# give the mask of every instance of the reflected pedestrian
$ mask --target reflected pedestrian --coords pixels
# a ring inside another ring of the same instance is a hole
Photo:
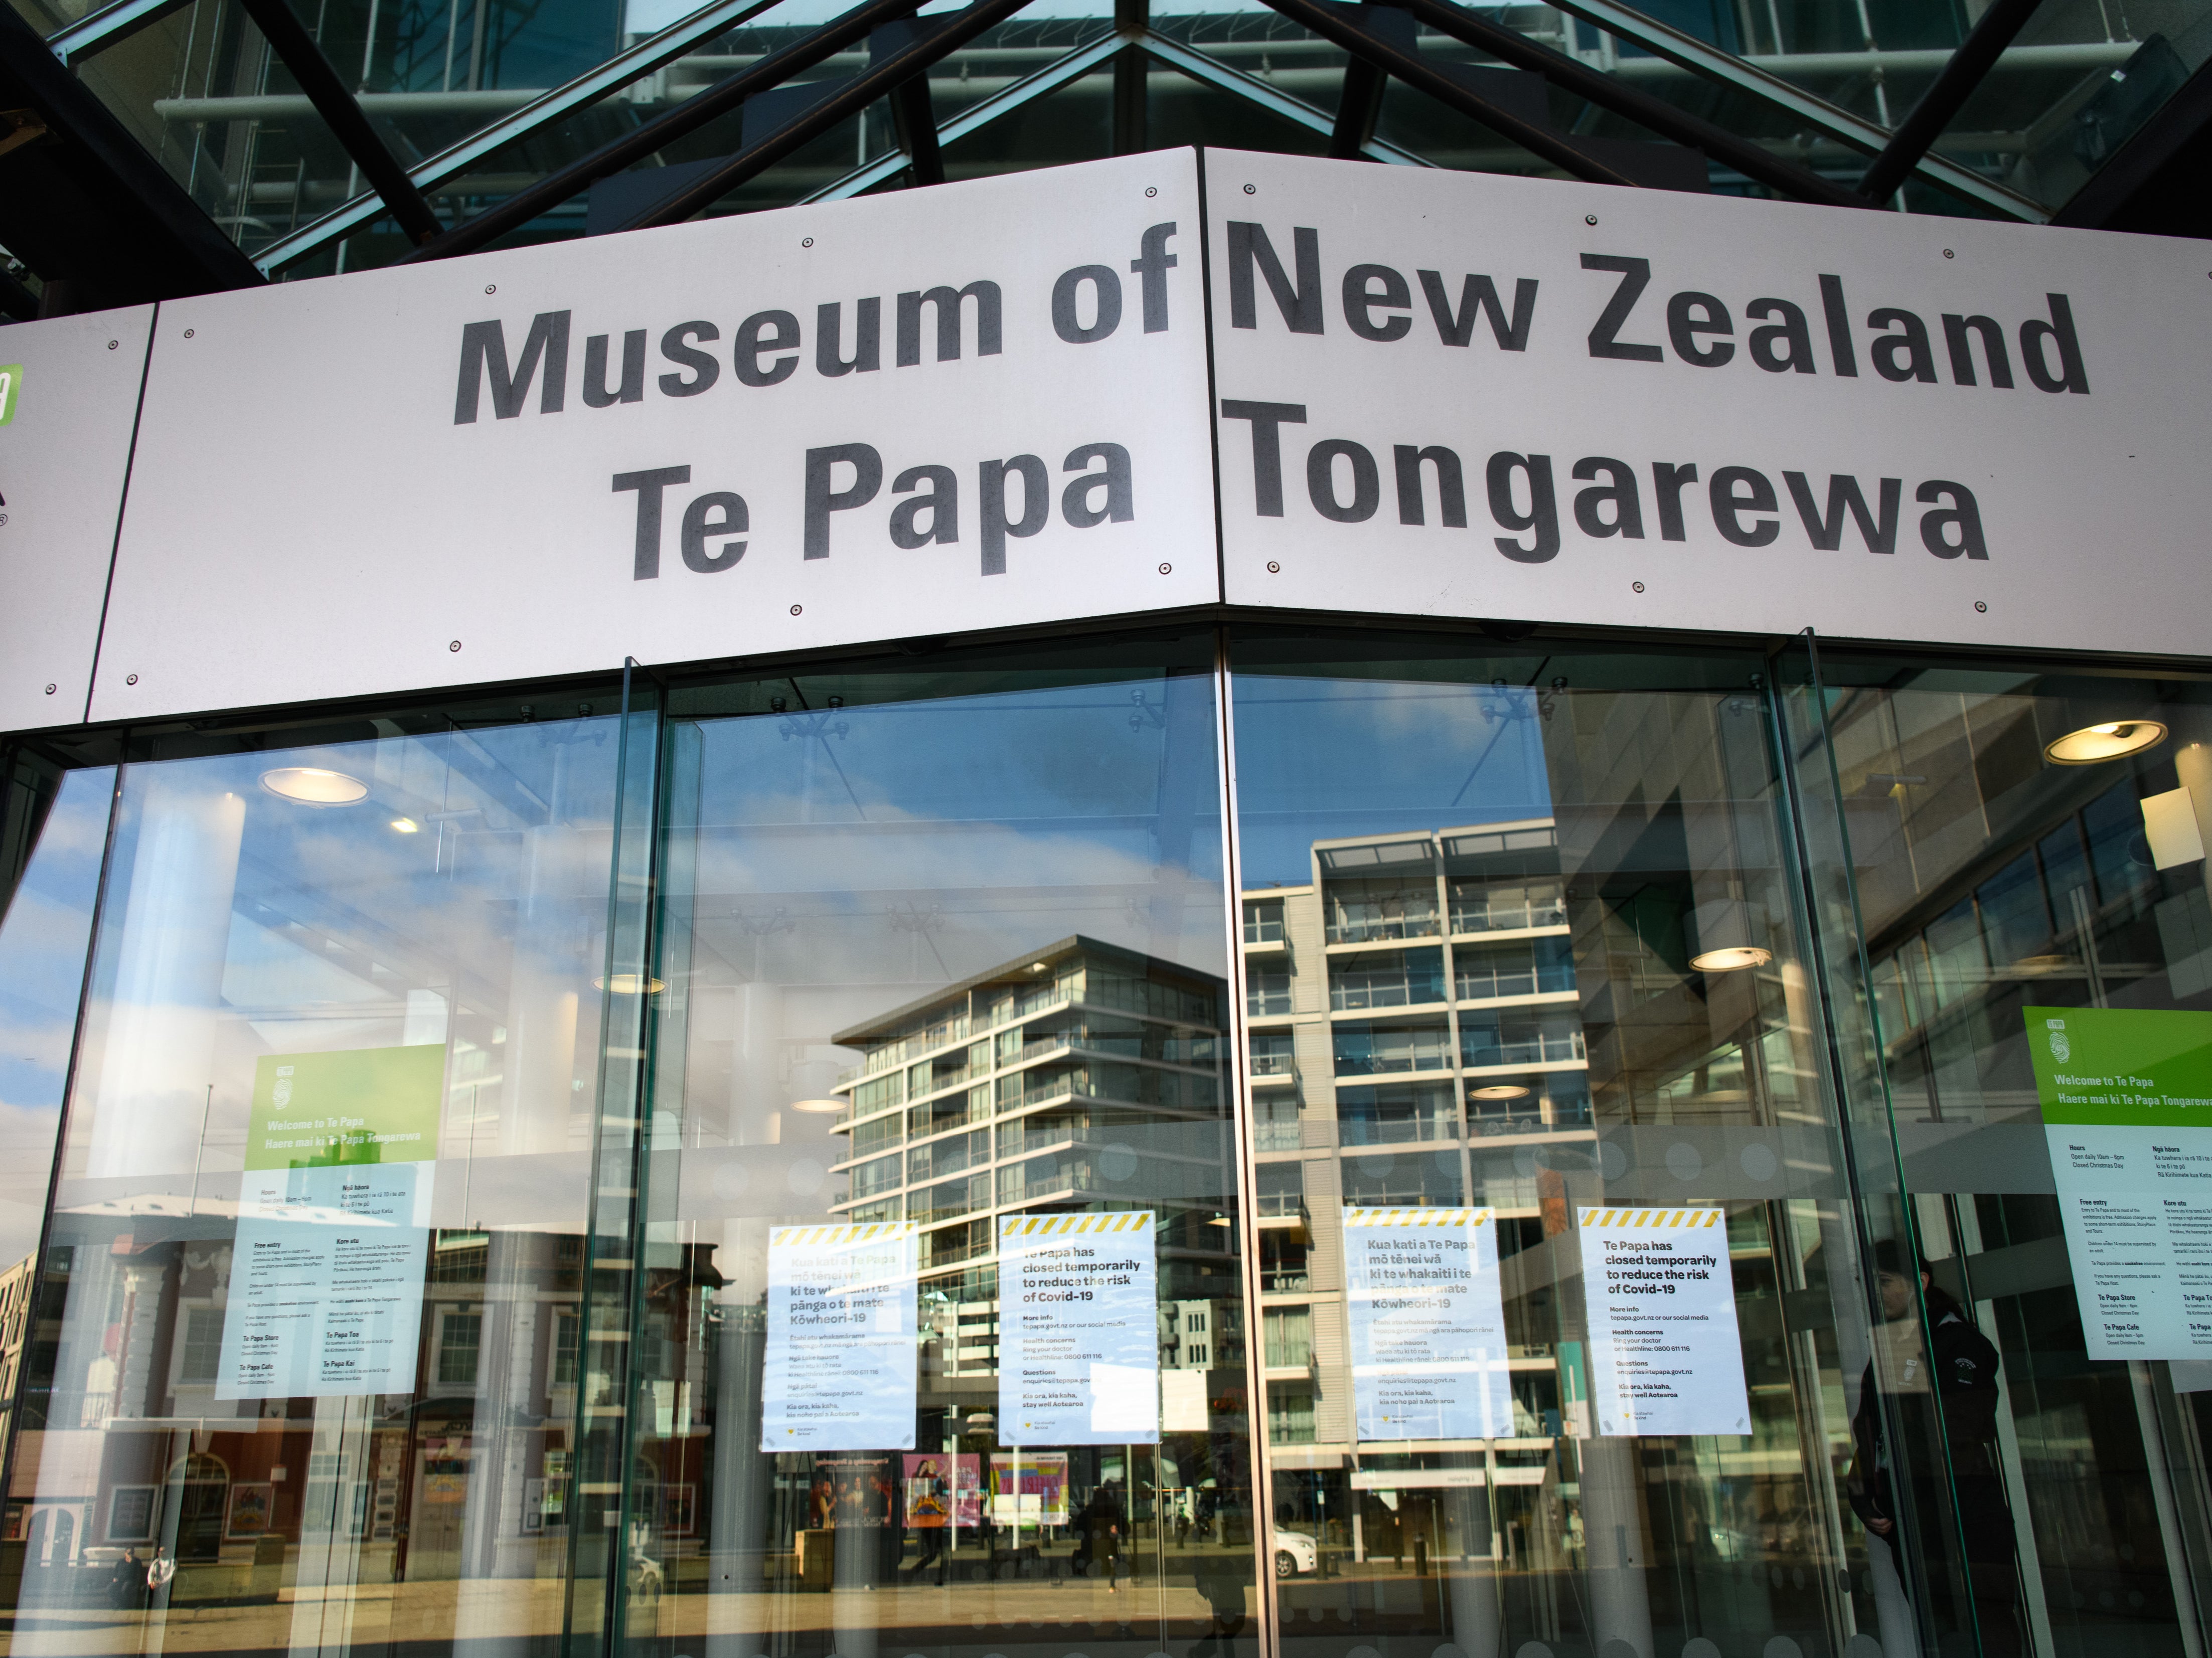
[[[1993,1658],[2016,1658],[2023,1649],[2018,1618],[2014,1522],[1992,1448],[1999,1400],[1998,1351],[1955,1298],[1935,1283],[1924,1263],[1907,1260],[1895,1240],[1882,1240],[1874,1252],[1883,1315],[1899,1340],[1886,1393],[1870,1358],[1852,1423],[1855,1457],[1848,1489],[1851,1506],[1867,1529],[1870,1563],[1894,1568],[1899,1593],[1909,1594],[1899,1527],[1899,1459],[1884,1435],[1883,1399],[1901,1412],[1933,1394],[1940,1402],[1940,1422],[1968,1578],[1985,1651]],[[1923,1556],[1944,1530],[1937,1516],[1942,1470],[1907,1467]],[[1916,1268],[1920,1301],[1926,1309],[1934,1386],[1922,1371],[1923,1357],[1912,1323]],[[1942,1571],[1940,1556],[1926,1560],[1931,1574]],[[1936,1441],[1932,1430],[1921,1442]]]
[[[1126,1516],[1118,1479],[1109,1479],[1096,1493],[1090,1506],[1091,1558],[1094,1571],[1102,1563],[1109,1580],[1109,1594],[1117,1593],[1120,1543]]]
[[[147,1564],[144,1576],[150,1610],[163,1610],[167,1606],[170,1587],[175,1574],[176,1564],[165,1545],[157,1544],[153,1556]]]
[[[111,1603],[117,1610],[128,1610],[140,1600],[145,1584],[145,1565],[136,1554],[134,1548],[126,1547],[111,1571],[108,1592]]]

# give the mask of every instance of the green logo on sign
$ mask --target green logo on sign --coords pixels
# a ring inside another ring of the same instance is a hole
[[[23,372],[22,365],[0,365],[0,427],[10,423],[15,413]]]

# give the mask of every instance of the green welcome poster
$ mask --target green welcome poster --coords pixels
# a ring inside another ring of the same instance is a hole
[[[432,1177],[445,1091],[446,1051],[442,1044],[262,1056],[257,1064],[216,1397],[240,1400],[410,1393],[415,1385],[428,1248]]]
[[[2023,1013],[2088,1357],[2138,1359],[2212,1359],[2212,1013],[2168,1010],[2028,1007]]]

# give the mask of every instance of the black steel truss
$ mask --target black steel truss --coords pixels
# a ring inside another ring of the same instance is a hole
[[[1896,129],[1890,142],[1869,166],[1858,186],[1859,192],[1874,203],[1884,202],[1897,190],[1970,96],[1980,86],[2001,55],[2035,10],[2040,0],[1995,0],[1977,22],[1925,93]]]
[[[419,245],[429,240],[441,228],[431,208],[371,125],[364,111],[286,0],[240,0],[269,44],[409,238]]]
[[[401,229],[418,244],[407,262],[474,252],[866,39],[871,41],[871,64],[775,128],[631,216],[619,228],[647,228],[684,220],[879,100],[888,104],[911,183],[927,186],[945,178],[927,79],[930,66],[1019,11],[1028,0],[976,0],[951,16],[914,21],[921,0],[868,0],[460,223],[442,228],[416,183],[384,142],[287,0],[240,0]],[[1368,148],[1388,82],[1399,81],[1580,179],[1627,186],[1636,182],[1572,137],[1486,95],[1481,80],[1424,55],[1417,41],[1422,27],[1703,155],[1789,198],[1837,207],[1880,205],[1911,175],[2033,13],[2038,0],[1996,0],[1854,188],[1447,0],[1266,0],[1282,16],[1344,50],[1349,58],[1329,153],[1354,157]],[[138,199],[126,216],[155,220],[179,267],[126,290],[154,297],[258,280],[243,258],[8,9],[0,7],[0,77],[43,86],[58,136],[104,173],[106,191],[125,188]],[[1146,0],[1115,0],[1114,149],[1125,154],[1144,148]],[[106,19],[111,38],[121,38],[181,0],[119,0],[73,33]],[[40,146],[0,147],[0,167],[22,171]],[[84,258],[41,257],[18,245],[41,275]],[[2185,100],[2192,134],[2211,117],[2195,97]],[[2164,132],[2165,152],[2179,153],[2188,136]],[[9,222],[0,226],[19,245],[27,239]]]

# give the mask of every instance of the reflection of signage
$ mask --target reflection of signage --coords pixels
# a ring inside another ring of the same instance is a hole
[[[2159,1010],[2027,1007],[2023,1015],[2088,1358],[2212,1359],[2212,1013]]]
[[[1690,1209],[1583,1208],[1578,1211],[1578,1226],[1599,1431],[1607,1436],[1748,1434],[1750,1427],[1725,1213],[1716,1207]]]
[[[899,1461],[892,1455],[818,1455],[815,1459],[809,1507],[811,1528],[820,1529],[844,1527],[880,1527],[890,1524],[896,1494],[893,1485]]]
[[[780,1227],[770,1230],[762,1450],[908,1448],[915,1444],[917,1382],[916,1296],[918,1227],[911,1223]]]
[[[234,1539],[258,1537],[270,1529],[273,1503],[273,1484],[264,1482],[235,1484],[231,1488],[226,1536]]]
[[[981,1519],[981,1460],[976,1454],[906,1455],[903,1460],[905,1526],[915,1529],[942,1529],[951,1524],[964,1527],[979,1526]]]
[[[444,1086],[445,1048],[440,1044],[262,1056],[257,1063],[216,1399],[244,1400],[412,1392],[415,1383],[428,1248],[431,1190]]]
[[[1510,1370],[1498,1272],[1493,1210],[1460,1208],[1346,1208],[1342,1212],[1353,1382],[1358,1438],[1366,1441],[1511,1436],[1513,1430]]]
[[[991,1518],[998,1523],[1061,1524],[1067,1520],[1068,1457],[1065,1452],[993,1454],[991,1470]]]
[[[460,1503],[466,1500],[468,1479],[465,1463],[435,1465],[424,1475],[423,1497],[427,1503],[436,1504]]]
[[[1008,1215],[1000,1218],[1000,1423],[1010,1440],[1066,1445],[1157,1442],[1159,1436],[1159,1337],[1153,1213],[1143,1211],[1062,1215]]]

